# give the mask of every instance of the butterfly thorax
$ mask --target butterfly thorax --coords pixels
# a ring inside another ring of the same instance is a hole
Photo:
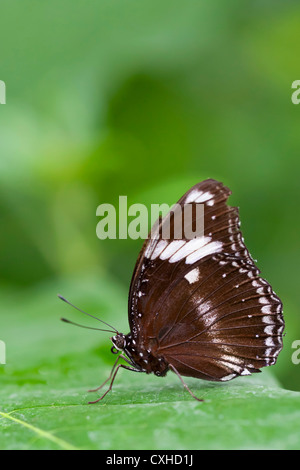
[[[126,355],[134,366],[141,371],[148,374],[153,373],[158,376],[165,376],[168,370],[168,363],[161,357],[155,354],[155,348],[146,349],[144,345],[140,344],[133,338],[131,333],[125,335],[121,334],[117,335],[111,339],[117,348],[118,349],[123,350]]]

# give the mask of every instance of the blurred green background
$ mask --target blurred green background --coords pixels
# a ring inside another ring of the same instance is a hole
[[[57,347],[62,355],[68,353],[68,338],[72,338],[71,351],[85,351],[80,341],[92,341],[95,348],[101,334],[82,340],[88,334],[59,323],[60,315],[83,320],[55,298],[58,291],[84,308],[127,332],[127,295],[133,269],[142,240],[99,240],[96,236],[96,207],[103,202],[117,204],[119,195],[128,195],[128,203],[175,203],[191,185],[209,177],[219,179],[234,191],[229,203],[239,206],[245,242],[265,277],[283,301],[286,324],[285,347],[272,371],[286,389],[300,390],[300,367],[291,362],[293,340],[300,339],[299,234],[300,107],[291,103],[291,83],[299,78],[300,7],[297,1],[231,1],[127,0],[75,1],[1,0],[0,31],[0,79],[6,82],[8,104],[0,106],[0,306],[0,337],[7,345],[7,366],[0,366],[0,378],[10,384],[37,337],[50,338],[48,356]],[[105,349],[109,355],[108,339],[101,337]],[[35,323],[40,317],[38,329],[26,327]]]

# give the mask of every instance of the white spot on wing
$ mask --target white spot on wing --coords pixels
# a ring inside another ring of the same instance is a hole
[[[239,365],[229,362],[223,360],[220,362],[232,370],[238,373],[238,374],[240,373],[240,369],[241,369]]]
[[[221,381],[228,381],[234,378],[235,376],[236,378],[236,374],[230,374],[226,376],[222,378],[221,377]]]
[[[242,370],[241,375],[243,376],[247,375],[251,375],[251,372],[247,369],[246,368]]]
[[[185,201],[185,203],[195,202],[197,198],[198,197],[203,194],[203,192],[198,190],[194,189],[187,197]]]
[[[264,332],[268,335],[272,336],[274,332],[275,328],[275,326],[273,325],[268,325],[270,326],[267,326],[264,328]]]
[[[272,316],[268,315],[267,316],[263,316],[262,318],[262,322],[266,324],[274,324],[274,318],[273,320]]]
[[[176,251],[180,249],[186,242],[183,240],[175,240],[170,243],[169,244],[160,255],[160,259],[164,260],[167,259],[176,253]]]
[[[184,276],[185,278],[189,283],[190,284],[192,284],[198,281],[199,280],[199,276],[200,272],[199,273],[199,268],[196,268],[189,272]]]
[[[152,260],[156,259],[168,244],[168,241],[166,240],[160,240],[158,243],[151,256],[151,260]]]
[[[169,260],[171,263],[179,261],[185,258],[189,255],[194,251],[202,247],[207,244],[210,240],[210,238],[206,237],[201,237],[199,238],[193,239],[189,241],[176,252]]]
[[[191,264],[201,259],[206,256],[216,253],[220,252],[222,248],[223,244],[220,242],[214,241],[216,242],[211,242],[187,256],[186,260],[186,264]]]
[[[206,329],[210,327],[214,324],[217,319],[217,314],[212,314],[210,311],[210,315],[206,316],[204,315],[206,314],[211,310],[212,306],[212,305],[211,301],[205,301],[197,305],[197,314],[198,318],[202,317],[201,318],[204,323]]]
[[[196,198],[195,202],[199,203],[207,201],[211,199],[212,199],[213,195],[209,192],[205,192],[201,194]]]
[[[268,337],[267,339],[266,337],[265,344],[266,346],[270,347],[274,347],[276,346],[272,338],[273,337]]]
[[[260,287],[260,283],[256,280],[255,280],[253,281],[252,282],[252,286],[255,287]]]
[[[269,314],[273,313],[271,311],[271,305],[265,305],[261,308],[261,312],[263,313],[267,313]]]
[[[212,199],[213,195],[209,192],[205,192],[195,189],[188,195],[185,201],[185,203],[195,202],[200,203],[205,202],[211,199]]]
[[[226,361],[233,362],[235,364],[240,365],[242,364],[242,360],[241,358],[226,354],[223,354],[221,358],[223,360],[221,361]]]
[[[260,297],[259,299],[259,303],[264,304],[269,304],[269,300],[265,297]]]

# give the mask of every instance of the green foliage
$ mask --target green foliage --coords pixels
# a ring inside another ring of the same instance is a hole
[[[300,382],[300,367],[291,363],[292,342],[300,338],[298,273],[300,264],[298,203],[300,159],[299,108],[291,103],[291,83],[300,77],[298,46],[300,8],[297,2],[216,2],[167,0],[124,0],[25,2],[2,2],[0,19],[1,75],[7,90],[7,105],[0,105],[0,305],[0,339],[7,344],[7,365],[0,366],[1,426],[1,448],[63,448],[69,445],[81,448],[298,448],[297,428]],[[192,389],[207,399],[203,404],[194,403],[170,373],[166,380],[121,372],[112,394],[97,406],[88,407],[86,389],[107,377],[113,360],[105,333],[78,331],[56,321],[67,313],[55,297],[57,291],[127,332],[127,296],[131,275],[142,241],[96,239],[96,207],[102,203],[117,204],[119,195],[128,195],[128,203],[174,203],[192,185],[208,177],[219,179],[232,189],[231,204],[239,206],[245,242],[258,265],[283,302],[286,325],[284,348],[275,367],[255,377],[217,386],[191,380]],[[273,372],[283,388],[272,379]]]
[[[215,384],[194,379],[186,379],[193,391],[206,401],[198,403],[185,391],[177,377],[170,372],[165,378],[132,373],[124,370],[119,372],[112,391],[97,405],[88,405],[87,401],[98,398],[98,393],[87,393],[87,389],[96,387],[107,378],[115,358],[110,352],[111,344],[106,333],[78,329],[59,322],[59,316],[65,316],[89,325],[88,319],[53,297],[53,291],[59,287],[65,292],[75,289],[85,293],[73,299],[78,304],[127,332],[122,318],[126,295],[122,289],[99,277],[87,278],[83,284],[78,278],[51,283],[24,295],[21,309],[19,299],[3,298],[5,327],[3,331],[7,347],[7,365],[0,366],[2,386],[0,392],[0,449],[214,449],[286,449],[299,448],[298,432],[300,415],[300,397],[298,393],[287,391],[279,387],[267,370],[257,376],[241,378],[228,383]]]

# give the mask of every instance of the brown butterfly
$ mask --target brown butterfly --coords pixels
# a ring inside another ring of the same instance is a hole
[[[241,234],[238,208],[227,206],[227,199],[232,192],[221,183],[210,178],[193,187],[176,203],[183,208],[190,203],[194,208],[200,204],[204,204],[204,233],[190,240],[184,236],[179,240],[174,238],[174,218],[167,216],[170,224],[170,236],[167,240],[162,237],[162,228],[166,218],[159,221],[155,230],[145,242],[136,263],[129,292],[129,319],[130,333],[124,335],[108,324],[115,334],[110,338],[113,344],[112,353],[119,353],[108,379],[93,392],[99,390],[110,380],[109,388],[101,397],[91,403],[99,402],[111,389],[119,368],[123,368],[137,372],[153,373],[158,376],[164,376],[172,370],[179,378],[192,397],[200,401],[192,392],[181,376],[189,376],[211,381],[227,381],[237,377],[259,372],[261,367],[274,365],[282,348],[282,337],[284,326],[281,302],[267,281],[263,279],[245,245]],[[192,225],[196,223],[197,211],[192,211]],[[127,364],[119,363],[122,358]]]

